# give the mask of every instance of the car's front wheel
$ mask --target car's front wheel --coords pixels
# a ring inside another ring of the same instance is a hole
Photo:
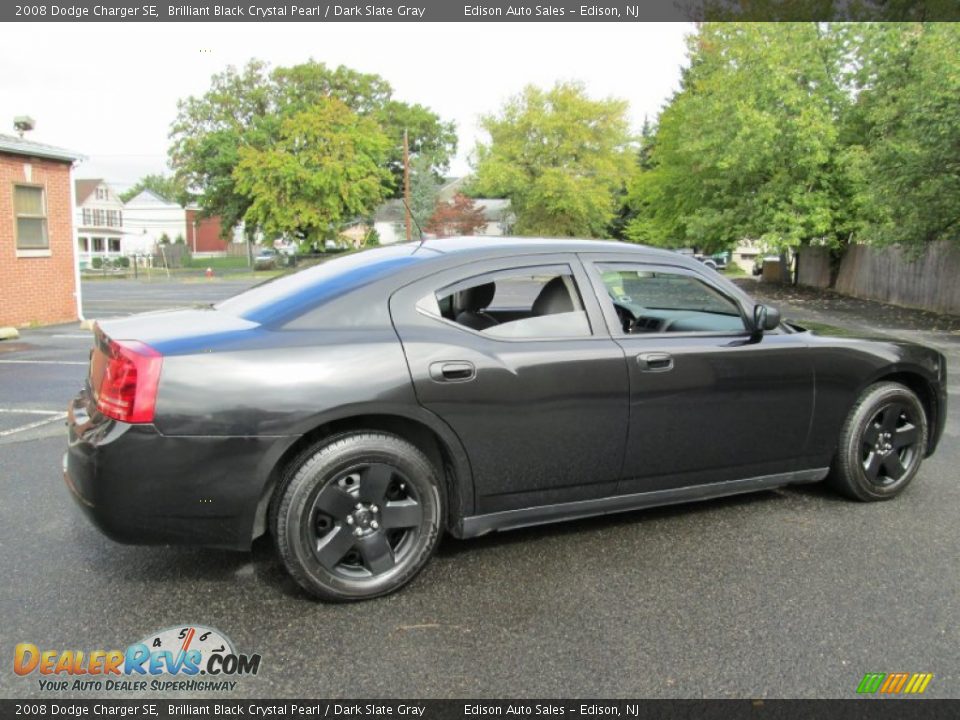
[[[339,601],[365,599],[385,595],[405,585],[420,571],[435,550],[443,525],[442,487],[436,469],[419,449],[395,435],[376,432],[359,432],[340,436],[307,452],[289,473],[278,491],[274,513],[274,533],[278,551],[288,571],[304,589],[320,599]]]
[[[830,479],[835,488],[849,497],[863,501],[889,500],[902,492],[918,472],[927,442],[927,421],[923,406],[914,392],[899,383],[882,381],[867,388],[852,409],[842,429],[838,451],[832,467]]]

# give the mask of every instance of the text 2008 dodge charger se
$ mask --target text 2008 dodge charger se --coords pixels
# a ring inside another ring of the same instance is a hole
[[[461,538],[528,525],[823,480],[859,501],[890,499],[905,489],[941,437],[946,406],[946,359],[936,351],[905,342],[819,336],[787,323],[702,264],[670,252],[610,242],[464,238],[387,247],[350,255],[251,289],[214,307],[154,313],[99,324],[86,387],[70,405],[66,482],[84,510],[108,536],[131,543],[187,543],[241,549],[269,530],[290,573],[309,593],[333,600],[369,598],[400,588],[424,566],[445,531]]]

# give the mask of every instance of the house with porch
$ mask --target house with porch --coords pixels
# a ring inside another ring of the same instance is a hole
[[[75,183],[75,196],[76,200],[75,223],[77,230],[77,250],[81,269],[89,267],[94,257],[109,258],[119,257],[122,253],[123,227],[123,203],[109,184],[102,179],[78,179]]]

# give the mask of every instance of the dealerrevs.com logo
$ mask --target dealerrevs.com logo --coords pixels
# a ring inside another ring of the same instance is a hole
[[[227,637],[215,629],[199,625],[183,625],[162,630],[152,634],[122,650],[74,650],[42,649],[32,643],[16,644],[14,655],[14,672],[20,676],[36,677],[40,691],[140,692],[145,691],[233,691],[238,683],[237,677],[257,675],[262,660],[259,654],[238,654]]]

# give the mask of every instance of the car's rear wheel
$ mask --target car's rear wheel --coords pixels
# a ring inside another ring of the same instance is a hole
[[[831,470],[831,482],[836,489],[849,497],[863,501],[889,500],[901,493],[917,474],[922,461],[927,441],[927,419],[922,405],[915,393],[903,385],[893,382],[881,382],[867,388],[852,409],[842,429],[838,451]]]
[[[320,599],[339,601],[365,599],[385,595],[405,585],[421,570],[437,546],[443,522],[442,486],[435,468],[419,449],[398,437],[379,432],[357,432],[338,437],[306,453],[278,490],[274,515],[274,536],[285,567],[303,588]]]

